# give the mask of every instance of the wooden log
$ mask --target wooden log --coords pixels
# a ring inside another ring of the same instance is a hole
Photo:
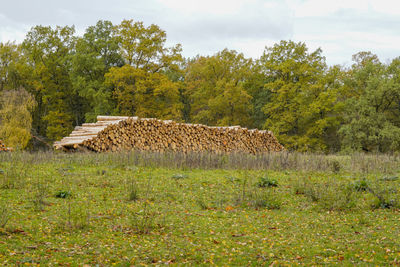
[[[69,146],[74,142],[87,148],[94,151],[117,151],[129,149],[160,151],[168,150],[185,152],[194,151],[213,151],[217,153],[239,151],[250,153],[266,152],[271,151],[280,151],[284,149],[278,142],[270,131],[261,131],[254,129],[249,130],[240,126],[218,127],[209,127],[199,124],[193,124],[177,123],[170,120],[164,121],[151,118],[144,119],[140,119],[136,117],[124,117],[98,116],[98,123],[83,124],[83,126],[76,127],[69,137],[55,143],[55,147]]]

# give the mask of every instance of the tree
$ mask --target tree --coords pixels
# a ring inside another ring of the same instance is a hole
[[[26,80],[28,80],[30,71],[29,67],[27,66],[25,58],[21,51],[21,46],[14,43],[9,42],[5,43],[0,43],[0,92],[4,90],[10,90],[21,87],[26,87]]]
[[[252,109],[251,102],[251,97],[245,89],[244,84],[248,75],[249,75],[252,63],[251,59],[246,59],[243,55],[226,49],[210,57],[198,57],[189,62],[186,72],[185,81],[191,104],[191,120],[195,122],[210,125],[238,125],[247,126],[251,124],[250,114]]]
[[[105,85],[111,88],[115,106],[114,113],[124,115],[146,117],[152,117],[181,120],[183,106],[180,102],[180,91],[181,83],[179,80],[181,73],[180,67],[183,60],[181,54],[181,46],[177,45],[171,48],[165,48],[166,33],[156,25],[152,25],[145,27],[142,22],[133,22],[133,20],[125,20],[115,27],[115,35],[118,42],[120,53],[125,64],[123,67],[116,66],[111,68],[105,75]]]
[[[27,58],[28,63],[32,69],[32,75],[30,83],[30,87],[37,102],[38,106],[34,114],[34,120],[33,124],[35,129],[39,135],[46,136],[52,140],[60,139],[71,131],[73,126],[83,121],[82,100],[74,91],[70,77],[71,63],[71,54],[74,49],[75,41],[73,27],[57,27],[53,30],[51,27],[37,26],[29,31],[22,45],[23,51]]]
[[[351,93],[349,98],[345,101],[344,119],[344,123],[338,132],[342,138],[342,149],[348,151],[364,151],[385,152],[399,150],[400,146],[400,58],[395,59],[388,65],[383,64],[378,60],[377,56],[367,52],[362,52],[352,56],[355,63],[349,71],[349,75],[345,81],[345,85]]]
[[[31,138],[31,134],[32,118],[31,114],[36,104],[33,96],[24,89],[19,89],[17,90],[5,90],[0,93],[0,139],[3,139],[7,145],[17,149],[24,149]]]
[[[282,41],[266,50],[260,60],[265,75],[269,76],[270,80],[263,86],[271,92],[270,100],[263,108],[266,118],[264,127],[273,131],[277,137],[287,148],[300,151],[317,150],[327,150],[328,148],[324,140],[324,136],[327,130],[337,124],[336,119],[330,115],[334,112],[337,99],[337,90],[329,86],[325,76],[327,68],[321,49],[310,52],[304,43],[296,43],[292,41]]]
[[[270,100],[272,92],[266,88],[265,89],[265,84],[272,81],[272,78],[268,75],[265,74],[259,60],[257,60],[251,68],[249,75],[247,76],[243,86],[247,93],[251,96],[251,100],[250,104],[252,108],[250,113],[251,127],[261,129],[264,127],[266,116],[263,110],[263,108]]]
[[[115,113],[122,115],[145,117],[154,117],[162,119],[171,119],[180,120],[182,115],[181,111],[182,107],[179,96],[178,83],[170,81],[167,76],[161,73],[150,73],[142,69],[138,69],[130,65],[126,65],[120,68],[114,66],[106,75],[106,84],[112,87],[114,91],[113,96],[115,98],[117,105]]]
[[[178,63],[182,61],[181,50],[181,45],[179,44],[170,48],[165,48],[166,37],[166,33],[157,26],[153,24],[147,27],[144,26],[143,22],[133,22],[133,20],[123,20],[120,24],[116,26],[116,36],[118,39],[120,48],[120,52],[125,63],[132,66],[137,69],[142,69],[153,73],[162,71],[171,68],[178,68]]]
[[[71,73],[74,90],[82,97],[84,98],[86,103],[84,112],[86,121],[95,121],[98,115],[108,115],[112,113],[116,105],[112,100],[112,88],[106,86],[104,75],[108,72],[111,67],[119,66],[123,66],[123,61],[119,51],[118,41],[115,35],[114,27],[112,23],[108,21],[98,21],[96,25],[88,27],[83,37],[77,39],[76,51],[72,59],[72,68]]]

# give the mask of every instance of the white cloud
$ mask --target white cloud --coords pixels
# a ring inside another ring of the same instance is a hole
[[[0,14],[0,43],[11,40],[22,41],[28,30],[34,25],[75,25],[78,34],[82,34],[87,26],[93,25],[99,20],[110,20],[114,23],[119,23],[124,19],[132,19],[143,22],[147,25],[155,23],[167,32],[169,46],[181,42],[185,56],[193,56],[197,54],[213,54],[225,48],[234,49],[250,57],[260,57],[265,46],[271,46],[283,39],[291,39],[304,42],[313,50],[321,46],[329,64],[347,62],[351,60],[351,55],[360,51],[370,50],[384,59],[400,56],[399,38],[400,34],[400,1],[396,0],[233,0],[115,0],[111,2],[104,0],[71,0],[66,2],[50,0],[13,0],[2,3]]]
[[[239,0],[204,0],[200,1],[196,0],[188,0],[184,1],[178,0],[159,0],[159,3],[163,5],[167,8],[177,11],[186,16],[189,16],[194,13],[199,14],[200,13],[204,15],[210,14],[215,15],[221,15],[234,14],[238,13],[243,6],[247,4],[251,4],[255,2],[254,0],[247,1]]]
[[[358,11],[367,12],[369,8],[369,1],[361,0],[339,0],[331,1],[311,0],[307,0],[297,6],[295,12],[295,16],[299,18],[306,17],[322,17],[332,15],[339,11],[343,9],[352,9]]]
[[[370,4],[374,11],[379,12],[385,14],[396,15],[400,15],[400,2],[397,0],[374,0],[370,2]]]

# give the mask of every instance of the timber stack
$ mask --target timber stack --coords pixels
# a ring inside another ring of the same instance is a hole
[[[5,146],[3,142],[2,141],[1,139],[0,141],[0,152],[2,152],[7,151],[5,152],[10,151],[12,151],[12,149]]]
[[[178,123],[170,120],[164,120],[130,117],[98,116],[97,123],[86,123],[75,128],[71,135],[54,144],[55,148],[65,150],[82,148],[98,152],[130,150],[136,150],[162,152],[167,151],[184,152],[182,153],[207,151],[221,153],[238,152],[254,154],[268,152],[276,152],[284,150],[284,148],[270,131],[241,128],[240,126],[224,127],[211,127],[199,124]]]

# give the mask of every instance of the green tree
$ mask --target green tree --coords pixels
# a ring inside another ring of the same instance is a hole
[[[326,77],[327,67],[320,48],[310,53],[304,43],[296,43],[292,41],[282,41],[266,50],[260,60],[265,74],[270,77],[270,81],[266,82],[264,87],[271,92],[270,100],[263,108],[266,118],[264,127],[273,131],[276,136],[287,148],[300,151],[319,150],[327,150],[328,146],[325,142],[324,137],[329,129],[335,127],[338,123],[336,118],[330,115],[335,112],[337,97],[337,88],[330,87]]]
[[[10,42],[5,43],[0,43],[0,92],[4,90],[11,90],[15,88],[24,87],[28,87],[26,82],[29,78],[31,70],[27,64],[24,56],[21,50],[21,46]]]
[[[266,116],[263,110],[264,107],[270,100],[272,92],[266,88],[265,84],[272,81],[271,77],[265,74],[259,60],[258,59],[252,67],[248,76],[247,76],[243,86],[246,91],[251,97],[251,106],[252,108],[250,113],[251,127],[261,129],[264,127]]]
[[[0,93],[0,139],[3,139],[7,145],[16,149],[24,149],[31,138],[31,134],[32,118],[31,114],[36,104],[33,96],[24,89],[19,89],[17,90],[5,90]]]
[[[166,37],[166,33],[156,25],[153,24],[147,27],[144,26],[143,22],[135,22],[132,20],[123,20],[120,24],[116,26],[116,36],[118,39],[120,48],[120,52],[126,64],[130,65],[137,69],[142,69],[153,73],[157,72],[164,71],[170,68],[179,68],[178,64],[182,61],[181,50],[181,45],[179,44],[169,48],[165,47]]]
[[[250,72],[252,63],[252,59],[246,59],[243,54],[225,49],[213,56],[194,58],[188,65],[185,77],[185,82],[190,100],[191,108],[191,121],[211,125],[239,125],[246,126],[251,125],[250,113],[252,108],[251,103],[251,97],[245,89],[244,84]]]
[[[376,56],[369,52],[362,52],[352,56],[355,63],[349,71],[345,84],[350,97],[345,101],[344,122],[338,133],[342,136],[342,148],[346,151],[362,151],[385,152],[399,150],[400,146],[400,58],[395,59],[388,65],[382,64]]]
[[[98,115],[111,115],[116,105],[112,100],[112,88],[106,86],[104,75],[108,72],[111,67],[119,66],[123,66],[123,61],[119,51],[118,41],[115,35],[114,27],[112,23],[108,21],[98,21],[96,25],[88,27],[83,37],[77,39],[76,47],[76,51],[72,59],[72,68],[71,73],[74,89],[79,95],[85,99],[85,117],[86,121],[95,121]]]
[[[27,60],[32,69],[32,74],[30,83],[30,87],[37,102],[38,106],[34,114],[34,120],[33,124],[35,129],[39,135],[46,136],[52,140],[60,139],[71,131],[73,126],[83,121],[82,100],[74,91],[70,77],[71,63],[71,54],[74,49],[75,41],[73,27],[57,27],[53,30],[51,27],[37,26],[29,31],[22,45],[24,54],[27,56]]]

